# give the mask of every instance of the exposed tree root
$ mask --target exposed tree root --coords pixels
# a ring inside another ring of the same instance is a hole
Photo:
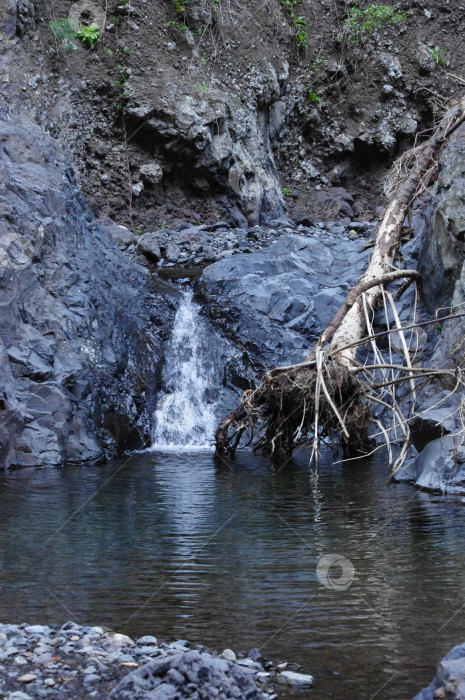
[[[412,363],[418,349],[401,326],[392,295],[384,289],[391,282],[402,277],[406,280],[398,292],[399,297],[414,280],[418,284],[421,276],[415,270],[399,270],[392,264],[401,239],[404,219],[411,203],[429,184],[435,172],[437,156],[451,134],[465,119],[465,98],[446,114],[429,140],[402,159],[397,172],[398,191],[388,207],[379,229],[371,261],[357,285],[350,289],[345,300],[303,363],[272,369],[265,374],[258,388],[244,396],[240,405],[219,424],[215,435],[217,454],[233,456],[243,433],[248,429],[259,434],[253,446],[269,453],[291,452],[295,445],[313,438],[313,453],[317,455],[319,442],[322,438],[339,436],[346,455],[351,457],[364,455],[372,445],[368,427],[373,422],[372,406],[376,404],[389,409],[392,420],[388,427],[375,420],[391,455],[391,443],[400,441],[404,444],[400,455],[393,464],[396,469],[405,457],[409,438],[408,419],[415,401],[418,387],[439,374],[452,375],[456,388],[463,385],[461,377],[456,370],[416,367]],[[384,305],[388,330],[385,334],[389,342],[387,358],[379,349],[376,340],[381,334],[374,334],[372,326],[374,311]],[[395,331],[401,341],[404,364],[393,362],[392,355],[391,334]],[[369,348],[371,361],[362,366],[356,359],[357,350],[364,344]],[[407,382],[408,401],[396,397],[396,387]],[[389,318],[394,318],[394,328],[389,328]],[[411,172],[404,172],[408,163]]]

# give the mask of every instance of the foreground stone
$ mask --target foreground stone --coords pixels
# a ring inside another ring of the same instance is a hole
[[[276,698],[275,683],[282,683],[285,675],[289,677],[285,682],[295,687],[309,686],[313,677],[287,671],[278,675],[278,667],[262,658],[258,649],[250,650],[248,658],[227,649],[220,657],[202,646],[191,650],[188,640],[178,640],[169,644],[147,634],[134,642],[129,636],[98,627],[80,626],[72,621],[60,626],[0,624],[0,697],[10,700],[30,700],[38,698],[54,698],[61,700],[88,698],[108,698],[112,700],[134,700],[151,697],[155,700],[209,699],[228,700],[272,700]]]
[[[288,685],[293,687],[302,689],[310,687],[313,685],[313,676],[294,672],[290,671],[282,671],[277,677],[277,682],[284,685]]]
[[[465,643],[454,647],[441,661],[437,669],[436,674],[430,685],[415,696],[412,700],[465,700]]]

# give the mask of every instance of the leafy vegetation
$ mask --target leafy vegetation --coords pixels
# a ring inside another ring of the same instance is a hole
[[[117,64],[118,74],[118,78],[115,82],[115,85],[121,89],[118,95],[118,102],[116,106],[119,110],[123,109],[124,103],[126,101],[130,98],[130,95],[126,88],[126,84],[129,78],[129,74],[127,68],[121,64]]]
[[[180,16],[185,17],[187,10],[187,9],[190,4],[190,0],[173,0],[173,8],[176,15]]]
[[[307,89],[307,98],[309,102],[316,105],[316,104],[320,104],[321,100],[319,96],[316,88],[312,86]]]
[[[292,196],[292,192],[289,188],[285,187],[283,187],[281,191],[283,195],[284,196],[288,197]]]
[[[300,50],[307,46],[308,35],[307,28],[307,23],[304,16],[298,15],[294,12],[294,8],[299,4],[300,0],[280,0],[281,5],[287,10],[289,11],[291,20],[295,28],[297,45]]]
[[[88,44],[89,48],[93,49],[96,43],[99,39],[101,34],[101,29],[99,25],[95,23],[93,23],[88,26],[84,25],[80,26],[75,35],[77,39],[81,40],[83,43]]]
[[[64,49],[68,54],[78,50],[73,40],[78,39],[93,49],[96,43],[99,39],[101,35],[101,29],[98,24],[93,23],[88,26],[84,25],[77,26],[77,24],[68,18],[61,18],[50,23],[50,27],[59,42],[61,42]]]
[[[180,33],[182,33],[188,30],[188,28],[186,24],[182,22],[172,20],[167,23],[166,26]]]
[[[440,66],[448,67],[450,63],[445,54],[450,50],[446,48],[446,49],[442,50],[438,45],[433,48],[427,48],[428,52],[432,58],[436,66],[442,65]]]
[[[397,24],[405,20],[406,16],[404,12],[398,11],[393,7],[388,5],[383,5],[369,4],[365,9],[361,10],[358,6],[350,9],[349,16],[344,22],[353,43],[357,43],[359,35],[364,32],[368,33],[377,31],[385,26]]]

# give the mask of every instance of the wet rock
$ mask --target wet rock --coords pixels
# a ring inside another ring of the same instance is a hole
[[[463,700],[465,697],[465,644],[461,644],[453,648],[441,661],[437,669],[436,674],[429,686],[416,695],[412,700],[438,700],[442,698],[447,698],[447,700]]]
[[[462,125],[455,133],[441,157],[441,164],[437,194],[432,208],[431,221],[419,264],[419,270],[424,274],[426,301],[430,308],[445,305],[450,299],[454,305],[465,302],[465,274],[464,255],[465,223],[465,125]]]
[[[314,681],[313,676],[294,672],[290,671],[283,671],[277,675],[277,682],[284,685],[289,685],[295,688],[301,689],[311,687]]]
[[[465,494],[465,448],[460,444],[460,440],[450,434],[441,438],[430,441],[417,456],[407,461],[396,473],[394,477],[396,481],[408,481],[418,487],[426,490],[445,494],[447,493],[461,495]]]
[[[222,652],[221,656],[225,659],[233,662],[237,661],[237,658],[235,652],[230,649],[226,649]]]
[[[178,245],[173,243],[169,243],[166,247],[165,254],[166,259],[170,262],[177,262],[181,256],[181,250]]]

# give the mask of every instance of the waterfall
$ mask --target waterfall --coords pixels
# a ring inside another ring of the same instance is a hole
[[[212,447],[216,421],[214,396],[217,385],[214,369],[209,361],[209,342],[211,338],[206,326],[200,315],[200,307],[193,302],[192,290],[188,289],[183,292],[180,305],[176,314],[171,338],[166,355],[163,376],[164,392],[158,401],[154,416],[154,423],[152,449],[180,451],[189,451],[199,449],[208,449]]]

